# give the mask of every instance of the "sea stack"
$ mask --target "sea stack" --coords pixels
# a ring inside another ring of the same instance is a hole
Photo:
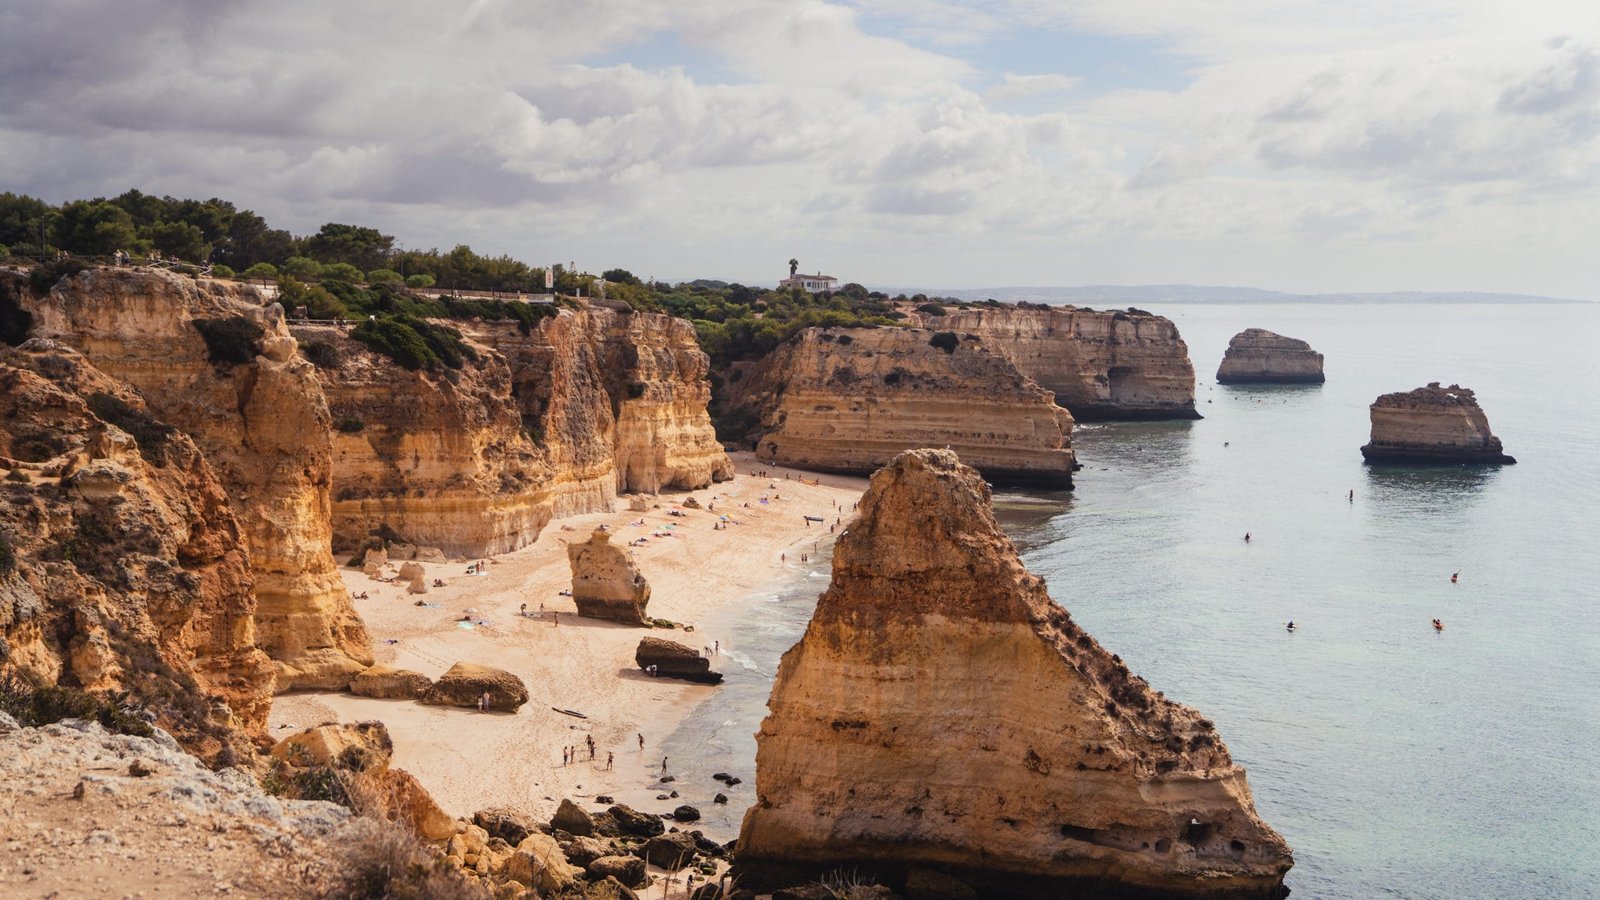
[[[651,590],[648,582],[639,571],[632,552],[611,543],[612,534],[603,527],[594,530],[587,542],[568,544],[567,550],[573,578],[572,595],[579,615],[636,625],[648,624],[646,610]]]
[[[1230,342],[1216,376],[1217,384],[1322,384],[1325,380],[1322,354],[1314,351],[1306,341],[1286,337],[1260,328],[1250,328],[1234,336]]]
[[[1434,382],[1416,390],[1381,395],[1371,406],[1371,441],[1360,449],[1368,463],[1453,463],[1514,464],[1516,460],[1503,452],[1501,440],[1491,433],[1487,419],[1471,390],[1455,385],[1445,388]]]
[[[1208,719],[1150,689],[1051,602],[1042,580],[1028,573],[993,517],[990,492],[980,476],[949,451],[918,450],[901,453],[873,477],[858,518],[837,542],[832,579],[802,640],[784,655],[757,740],[757,800],[743,821],[734,868],[742,886],[758,892],[815,881],[822,873],[851,870],[896,890],[941,884],[938,896],[1281,898],[1293,855],[1283,839],[1257,816],[1243,767],[1236,765]]]

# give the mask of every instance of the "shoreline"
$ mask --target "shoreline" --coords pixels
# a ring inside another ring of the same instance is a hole
[[[354,601],[371,634],[377,663],[413,669],[435,679],[457,661],[497,666],[524,679],[530,701],[514,714],[491,713],[333,692],[295,692],[275,697],[268,723],[274,739],[322,722],[384,721],[394,741],[394,766],[414,775],[448,814],[469,818],[480,809],[502,805],[544,821],[564,797],[583,803],[602,793],[647,812],[670,812],[681,800],[657,801],[663,743],[719,688],[645,675],[632,660],[639,638],[649,634],[697,647],[720,643],[724,654],[711,667],[723,672],[742,639],[734,628],[725,633],[634,627],[578,617],[571,599],[558,593],[572,587],[564,542],[582,541],[601,523],[625,540],[663,534],[632,550],[652,588],[649,615],[693,626],[752,594],[776,591],[807,578],[798,556],[822,551],[832,521],[847,518],[866,487],[866,478],[766,466],[745,452],[733,453],[735,479],[696,491],[659,495],[650,511],[630,512],[619,498],[618,510],[553,520],[530,546],[489,559],[483,575],[467,575],[468,561],[426,565],[428,582],[441,577],[447,585],[420,596],[406,594],[404,585],[371,580],[355,569],[340,569],[349,590],[369,597]],[[578,747],[581,760],[563,766],[562,749]],[[691,496],[717,511],[681,508]],[[728,515],[736,524],[713,531],[718,515]],[[593,736],[598,752],[590,762],[584,737]],[[489,623],[486,627],[464,626],[463,615]],[[554,709],[573,709],[589,718],[574,718]],[[827,518],[821,526],[802,519],[806,515]],[[615,754],[613,769],[605,769],[607,753]]]

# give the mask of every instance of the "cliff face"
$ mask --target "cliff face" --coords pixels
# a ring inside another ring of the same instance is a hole
[[[1263,329],[1251,328],[1237,334],[1231,340],[1216,376],[1218,384],[1269,384],[1324,383],[1323,355],[1314,351],[1305,341],[1286,337]]]
[[[1501,441],[1491,433],[1488,422],[1472,391],[1455,385],[1445,389],[1436,382],[1412,391],[1382,395],[1371,405],[1371,442],[1360,449],[1367,462],[1430,463],[1476,463],[1511,464],[1517,461],[1504,453]]]
[[[256,641],[278,665],[277,689],[313,687],[339,689],[372,661],[368,637],[336,569],[330,547],[331,424],[325,400],[309,363],[298,355],[277,306],[264,307],[254,290],[237,284],[187,278],[160,271],[101,268],[63,278],[45,296],[28,298],[36,335],[54,338],[77,349],[98,369],[135,389],[155,417],[191,435],[219,476],[244,535],[256,581]],[[209,345],[200,328],[212,328]]]
[[[736,875],[757,892],[833,870],[857,871],[897,889],[910,881],[954,877],[986,896],[1047,897],[1073,896],[1280,897],[1292,858],[1284,840],[1256,816],[1247,781],[1208,720],[1154,692],[1051,602],[1041,580],[1027,573],[993,518],[987,486],[947,450],[903,453],[873,477],[858,519],[838,541],[832,579],[802,640],[783,657],[758,740],[756,805],[746,814],[736,853]]]
[[[949,311],[944,317],[915,313],[915,319],[922,327],[980,335],[991,351],[1008,358],[1018,370],[1055,394],[1056,402],[1070,410],[1077,421],[1140,419],[1197,419],[1194,402],[1195,375],[1186,345],[1171,320],[1141,311],[1091,311],[1068,306],[1046,310],[1003,307]]]
[[[867,474],[903,450],[928,446],[953,448],[993,481],[1069,487],[1075,462],[1070,443],[1072,416],[1054,403],[1051,396],[1001,356],[988,351],[988,341],[953,337],[945,347],[935,346],[935,332],[900,328],[834,330],[811,328],[794,335],[730,388],[728,404],[755,423],[755,451],[762,460],[816,470]]]
[[[255,643],[255,586],[239,526],[220,482],[189,436],[153,419],[138,396],[92,367],[82,356],[50,340],[34,339],[18,350],[0,351],[0,469],[0,537],[10,554],[0,554],[0,673],[24,673],[47,682],[97,692],[126,692],[157,714],[157,724],[174,734],[190,751],[210,760],[248,759],[251,739],[263,740],[275,675],[272,663]]]
[[[409,542],[468,557],[504,553],[530,543],[552,516],[551,466],[525,432],[505,360],[488,348],[477,347],[478,359],[449,374],[407,371],[331,326],[294,325],[292,331],[303,348],[322,343],[332,349],[313,354],[328,364],[315,372],[327,399],[333,422],[332,546],[341,553],[356,550],[366,536],[385,527]]]

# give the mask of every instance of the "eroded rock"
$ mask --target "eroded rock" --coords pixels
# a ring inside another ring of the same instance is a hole
[[[905,452],[873,477],[856,522],[836,544],[832,584],[821,597],[804,638],[784,656],[758,737],[757,800],[744,819],[735,864],[741,885],[755,890],[805,882],[794,873],[854,870],[901,889],[907,867],[919,866],[1019,898],[1148,893],[1161,896],[1279,898],[1293,857],[1283,839],[1256,816],[1244,770],[1233,762],[1209,720],[1153,691],[1050,601],[1041,580],[1027,572],[992,516],[990,492],[978,474],[947,451]]]
[[[514,711],[527,702],[529,694],[520,678],[502,669],[458,661],[435,682],[421,698],[421,702],[434,705],[447,705],[476,708],[483,694],[489,694],[488,708],[497,711]]]
[[[364,670],[353,679],[349,690],[356,695],[384,699],[417,699],[428,691],[433,682],[424,675],[415,671],[379,664]]]
[[[1360,451],[1369,463],[1462,463],[1513,464],[1516,460],[1503,452],[1501,440],[1492,434],[1486,417],[1471,390],[1455,385],[1445,388],[1435,382],[1416,390],[1382,395],[1370,406],[1371,440]]]
[[[653,666],[658,677],[669,677],[704,684],[720,684],[723,679],[723,674],[710,670],[710,660],[693,648],[683,644],[659,638],[647,636],[641,639],[636,651],[636,663],[640,669],[649,672]]]
[[[1313,350],[1306,341],[1286,337],[1260,328],[1250,328],[1234,336],[1231,340],[1216,375],[1217,384],[1324,384],[1323,355]]]
[[[569,544],[567,550],[572,577],[572,597],[579,615],[632,624],[648,624],[646,609],[650,596],[650,585],[640,572],[632,552],[612,542],[613,534],[604,528],[596,528],[587,541]]]

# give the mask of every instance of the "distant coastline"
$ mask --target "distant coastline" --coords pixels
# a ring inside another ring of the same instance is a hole
[[[1306,294],[1253,288],[1175,284],[1122,286],[1110,285],[972,288],[968,289],[882,288],[887,294],[916,293],[967,300],[993,299],[1005,302],[1025,301],[1095,307],[1119,307],[1146,304],[1420,304],[1584,304],[1596,302],[1591,300],[1493,292],[1445,291],[1358,292]]]

